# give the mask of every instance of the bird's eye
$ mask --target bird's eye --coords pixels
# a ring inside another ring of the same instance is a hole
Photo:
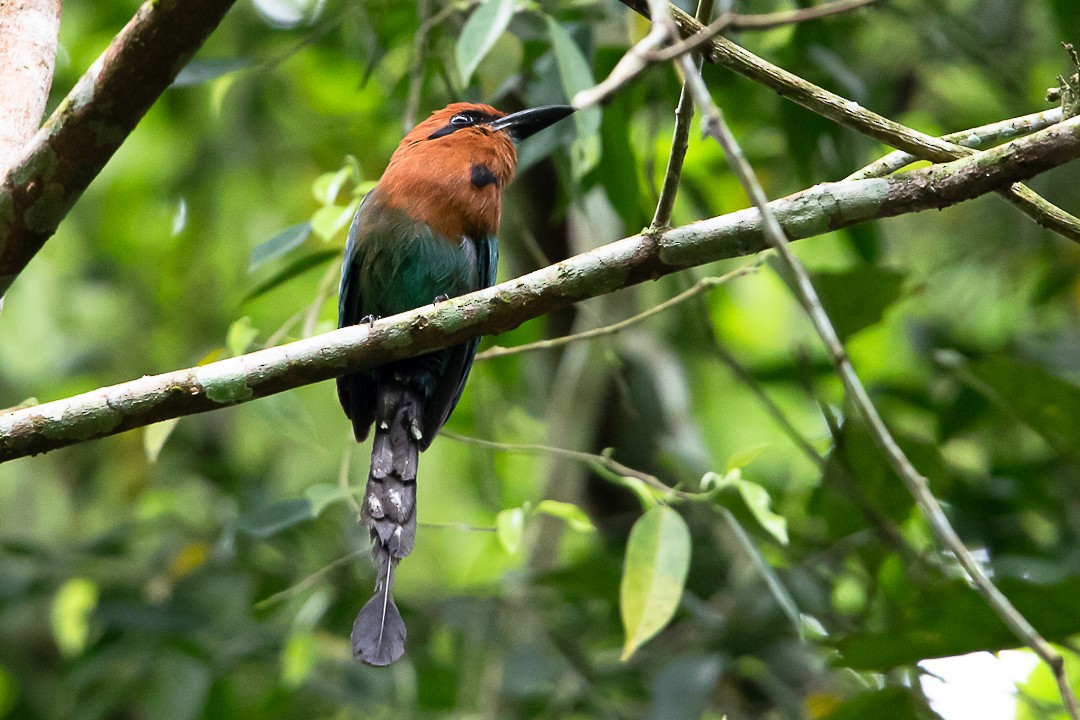
[[[450,124],[457,126],[462,126],[470,124],[471,120],[466,114],[455,114],[450,120]]]

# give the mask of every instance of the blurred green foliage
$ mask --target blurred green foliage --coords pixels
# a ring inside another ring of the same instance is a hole
[[[418,547],[398,573],[396,595],[410,630],[406,658],[387,670],[353,663],[346,638],[374,580],[348,485],[361,483],[367,452],[353,445],[330,383],[0,466],[0,718],[335,718],[932,718],[913,669],[920,659],[1017,645],[933,544],[911,501],[845,403],[825,355],[781,278],[769,264],[615,336],[479,363],[447,430],[488,440],[601,453],[688,491],[710,491],[705,501],[676,504],[692,538],[685,590],[671,624],[624,662],[618,591],[629,529],[655,497],[639,480],[542,452],[504,452],[442,437],[421,460]],[[604,76],[645,26],[612,0],[466,3],[323,0],[241,0],[175,85],[157,103],[10,292],[0,323],[0,406],[55,398],[328,330],[335,325],[335,286],[347,222],[400,139],[414,67],[420,72],[419,116],[454,99],[486,101],[507,110],[556,101]],[[858,369],[897,436],[1001,587],[1052,641],[1080,633],[1080,251],[989,196],[949,210],[880,222],[798,243]],[[1043,93],[1068,66],[1058,40],[1080,41],[1076,9],[1066,0],[895,0],[831,20],[735,37],[756,52],[859,103],[926,132],[941,133],[1044,109]],[[599,109],[526,144],[503,214],[502,279],[637,231],[649,222],[664,169],[679,86],[669,68],[655,67]],[[846,175],[886,150],[715,67],[704,74],[772,197]],[[671,277],[532,322],[484,344],[509,346],[622,320],[741,260]],[[64,2],[54,106],[138,7],[131,0]],[[677,225],[747,205],[717,148],[693,133],[674,221]],[[1074,163],[1032,183],[1064,208],[1080,209],[1080,172]],[[1024,717],[1052,717],[1058,700],[1043,670],[1030,679]],[[727,360],[734,357],[809,444],[799,448]],[[415,62],[420,11],[432,19],[423,62]],[[785,0],[747,0],[741,12],[791,9]]]

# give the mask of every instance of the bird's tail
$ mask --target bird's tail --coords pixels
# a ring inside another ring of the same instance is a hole
[[[394,571],[400,560],[411,553],[415,538],[416,471],[421,437],[420,423],[423,401],[419,391],[397,382],[389,382],[380,388],[374,427],[374,436],[370,470],[362,506],[362,519],[369,528],[373,545],[372,552],[377,572],[376,594],[367,602],[355,620],[351,636],[354,658],[372,665],[387,665],[400,658],[404,651],[406,628],[392,597]]]

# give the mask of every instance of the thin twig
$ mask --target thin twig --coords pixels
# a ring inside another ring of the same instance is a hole
[[[264,347],[272,347],[277,345],[287,336],[294,326],[301,322],[307,313],[307,307],[303,307],[295,312],[276,330],[266,340]]]
[[[253,608],[260,610],[271,606],[289,598],[310,587],[332,570],[350,562],[359,556],[369,553],[367,548],[354,551],[331,562],[289,587],[255,603]]]
[[[1050,645],[992,582],[956,533],[924,477],[915,468],[896,442],[870,399],[826,313],[804,267],[791,250],[783,229],[770,207],[754,172],[703,83],[693,82],[694,99],[702,113],[702,126],[706,134],[716,139],[723,149],[732,168],[753,204],[761,212],[766,237],[794,277],[795,293],[828,351],[851,401],[867,424],[871,435],[915,500],[938,541],[954,555],[975,587],[998,616],[1022,642],[1033,650],[1050,668],[1056,679],[1068,713],[1073,720],[1080,720],[1080,705],[1068,684],[1062,656]]]
[[[338,474],[338,484],[350,508],[358,521],[361,519],[362,509],[351,486],[350,475],[352,453],[355,446],[353,440],[351,429],[344,448]]]
[[[730,69],[775,91],[782,96],[819,115],[923,159],[939,162],[945,162],[973,154],[973,150],[914,130],[866,109],[855,102],[845,99],[768,62],[722,36],[710,39],[704,54],[706,59]],[[1008,201],[1041,226],[1076,242],[1080,242],[1080,220],[1031,192],[1011,187],[1000,191]],[[669,6],[670,12],[683,37],[690,37],[702,31],[703,25],[677,7]],[[657,0],[619,0],[624,4],[646,17],[651,16],[650,5]]]
[[[653,489],[685,499],[703,497],[704,494],[683,492],[671,487],[652,475],[627,466],[605,455],[576,451],[539,444],[523,444],[495,442],[443,430],[440,435],[459,442],[498,451],[532,455],[542,455],[558,457],[585,464],[608,471],[619,477],[630,477],[641,481]]]
[[[657,231],[669,228],[679,185],[685,156],[688,146],[689,130],[693,114],[693,105],[688,88],[684,85],[681,91],[676,111],[676,122],[673,131],[672,144],[665,170],[664,180],[660,191],[654,216],[650,225],[650,230]]]
[[[942,140],[973,148],[980,148],[1005,140],[1009,140],[1037,131],[1061,121],[1063,117],[1062,109],[1059,107],[1048,110],[960,131],[943,136]],[[845,180],[855,180],[886,176],[920,159],[916,156],[900,150],[896,150],[846,177]]]
[[[703,28],[697,33],[673,44],[661,50],[655,50],[648,54],[647,59],[652,63],[660,63],[672,60],[680,55],[694,52],[702,48],[714,37],[731,27],[737,15],[731,12],[725,12]],[[695,12],[695,18],[704,25],[706,16],[711,13],[711,2],[709,8],[709,13],[701,14],[699,2],[699,12]]]
[[[701,320],[701,326],[715,355],[755,397],[769,416],[809,461],[820,468],[824,467],[825,461],[823,457],[792,423],[781,408],[767,393],[750,371],[723,345],[709,317],[709,310],[704,298],[698,297],[698,315]]]
[[[740,14],[735,16],[731,23],[731,30],[764,30],[821,19],[839,14],[848,12],[881,2],[883,0],[835,0],[835,1],[807,8],[763,14]]]
[[[575,108],[581,109],[601,103],[636,77],[648,67],[657,61],[651,59],[653,52],[671,39],[678,37],[668,33],[668,27],[660,23],[654,22],[645,38],[633,45],[621,58],[606,78],[595,86],[577,92],[571,101]]]
[[[463,532],[472,532],[497,533],[497,527],[481,526],[477,526],[461,522],[418,522],[417,525],[420,528],[435,530],[453,530]]]
[[[854,503],[864,517],[886,542],[892,545],[903,558],[910,559],[917,558],[917,554],[892,520],[880,510],[858,481],[851,466],[840,424],[835,414],[825,401],[816,397],[819,409],[833,439],[833,451],[835,462],[833,478]],[[806,389],[812,392],[811,388]]]
[[[331,263],[320,279],[315,296],[306,311],[302,331],[302,337],[307,338],[315,334],[322,309],[331,293],[336,279],[340,276],[341,270],[339,263]]]
[[[475,359],[480,361],[558,347],[574,342],[615,334],[648,318],[665,311],[702,293],[736,278],[756,272],[761,263],[755,263],[738,268],[722,276],[713,276],[702,278],[691,287],[668,299],[642,312],[618,322],[608,325],[569,335],[511,347],[494,346],[478,354]]]
[[[711,0],[705,13],[697,12],[695,17],[703,26],[695,33],[667,47],[661,48],[662,44],[678,38],[677,29],[673,34],[651,32],[641,41],[630,48],[605,80],[593,87],[579,92],[572,101],[575,107],[582,108],[601,103],[652,65],[672,60],[681,55],[697,51],[727,29],[762,30],[824,18],[857,9],[882,0],[842,0],[815,7],[783,12],[756,15],[725,12],[708,25],[704,25],[712,7]]]
[[[685,83],[681,90],[676,112],[676,120],[663,183],[650,229],[654,231],[669,227],[689,140],[689,130],[693,115],[693,103]],[[710,0],[699,0],[695,15],[696,19],[703,22],[711,15],[714,2]],[[701,59],[695,56],[695,60],[700,67]]]

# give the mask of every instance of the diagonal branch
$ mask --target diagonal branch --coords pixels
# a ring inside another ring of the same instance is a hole
[[[871,400],[827,314],[805,268],[792,251],[783,228],[770,208],[764,191],[723,116],[707,92],[694,94],[695,102],[702,110],[704,131],[721,145],[730,165],[753,204],[761,211],[766,240],[777,252],[786,268],[793,274],[795,294],[829,353],[849,399],[865,422],[871,435],[891,467],[911,494],[939,544],[953,554],[978,593],[1015,636],[1049,666],[1056,680],[1069,718],[1080,720],[1080,705],[1069,684],[1062,657],[994,584],[956,532],[939,502],[930,489],[929,482],[916,468],[897,443]]]
[[[0,183],[0,295],[4,294],[29,261],[52,235],[63,218],[153,104],[221,20],[235,0],[148,0],[87,72],[25,148]]]
[[[0,173],[4,173],[18,154],[22,146],[37,131],[48,100],[54,70],[60,19],[60,0],[19,0],[15,2],[0,3],[0,98],[4,98],[0,105]],[[0,288],[0,312],[3,308],[4,290]]]
[[[559,347],[576,342],[612,335],[700,295],[708,290],[718,287],[738,277],[756,272],[759,265],[754,263],[736,269],[721,276],[709,276],[700,279],[689,288],[641,312],[614,323],[572,334],[509,347],[494,346],[476,355],[475,360],[481,361]]]
[[[4,172],[23,144],[38,130],[50,91],[55,61],[60,17],[60,0],[17,0],[0,4],[0,96],[4,99],[0,106],[0,172]]]
[[[794,74],[768,62],[722,36],[716,36],[709,41],[702,52],[706,60],[721,65],[773,90],[782,96],[817,114],[919,158],[936,162],[945,162],[972,154],[974,150],[913,130],[813,84]],[[1072,240],[1080,242],[1080,220],[1058,208],[1028,189],[1020,186],[1001,189],[1004,198],[1042,226]],[[704,27],[691,16],[674,6],[668,7],[682,37],[690,37],[703,31]],[[640,15],[650,17],[649,4],[647,0],[619,0]]]
[[[479,335],[506,331],[552,310],[700,264],[754,253],[766,248],[759,210],[751,208],[677,228],[662,234],[635,235],[491,288],[366,325],[344,328],[293,343],[206,365],[148,377],[0,415],[0,462],[126,431],[165,419],[214,410],[451,345]],[[972,157],[887,178],[822,184],[768,205],[791,238],[804,238],[874,219],[950,206],[1032,176],[1080,157],[1080,118],[1075,118]]]

